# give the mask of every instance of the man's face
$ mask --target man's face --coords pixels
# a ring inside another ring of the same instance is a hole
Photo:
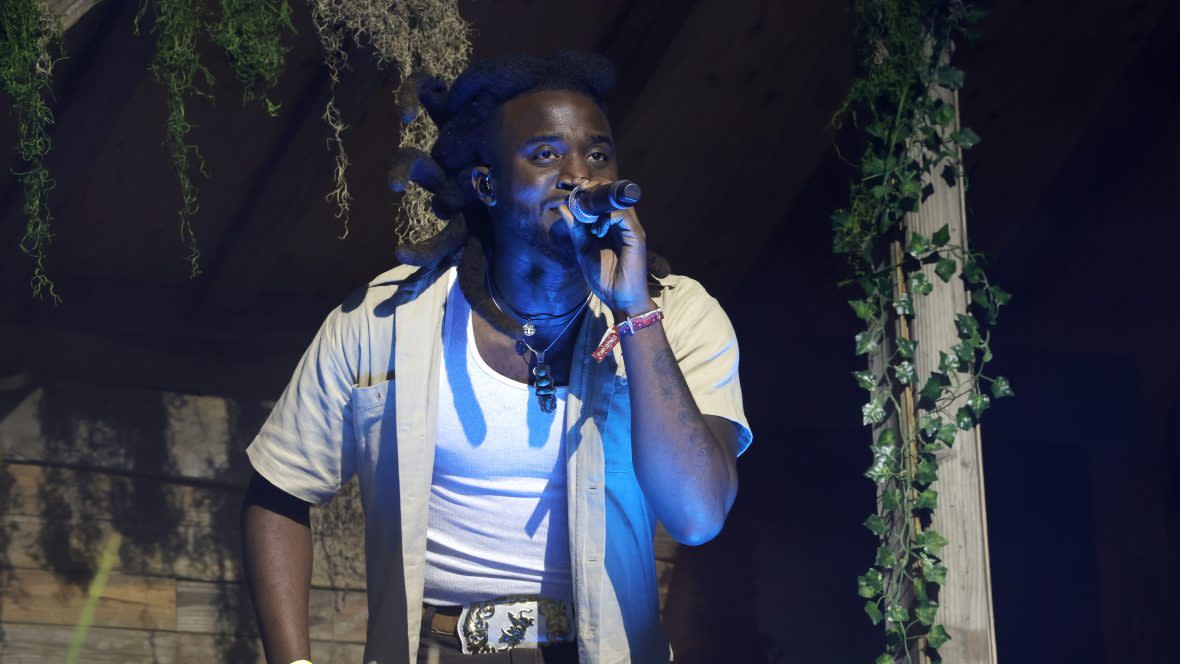
[[[617,179],[614,146],[608,121],[599,106],[589,97],[581,93],[561,90],[544,90],[524,94],[505,103],[497,114],[498,129],[493,136],[492,147],[494,153],[492,171],[496,203],[491,212],[498,244],[505,247],[520,243],[568,266],[577,265],[571,238],[556,208],[565,201],[572,185]]]

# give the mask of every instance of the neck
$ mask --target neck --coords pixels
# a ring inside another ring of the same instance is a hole
[[[578,307],[587,297],[589,288],[578,265],[568,266],[546,256],[539,256],[527,251],[498,251],[489,256],[488,267],[496,289],[504,304],[520,314],[562,314]]]

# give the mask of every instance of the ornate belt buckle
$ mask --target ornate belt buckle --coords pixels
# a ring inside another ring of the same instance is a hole
[[[467,654],[487,654],[518,648],[535,648],[546,644],[571,641],[573,637],[571,630],[572,612],[566,602],[528,595],[502,597],[465,606],[460,613],[457,631],[463,652]]]

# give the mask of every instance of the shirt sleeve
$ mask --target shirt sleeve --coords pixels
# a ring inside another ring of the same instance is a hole
[[[668,287],[663,307],[665,314],[665,328],[671,348],[693,397],[702,414],[720,416],[733,422],[739,429],[737,452],[740,456],[752,443],[752,434],[743,409],[742,395],[738,372],[739,354],[737,339],[732,324],[717,300],[708,294],[698,282],[685,278]]]
[[[277,487],[298,498],[314,504],[323,504],[332,498],[355,472],[355,443],[352,424],[351,399],[354,379],[344,348],[344,314],[337,308],[326,319],[298,364],[293,376],[258,434],[246,451],[255,470]]]

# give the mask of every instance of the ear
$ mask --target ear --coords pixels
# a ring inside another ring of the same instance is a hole
[[[494,206],[496,201],[495,194],[495,188],[492,180],[490,168],[482,165],[472,167],[470,176],[472,188],[476,196],[485,206],[490,207]]]

